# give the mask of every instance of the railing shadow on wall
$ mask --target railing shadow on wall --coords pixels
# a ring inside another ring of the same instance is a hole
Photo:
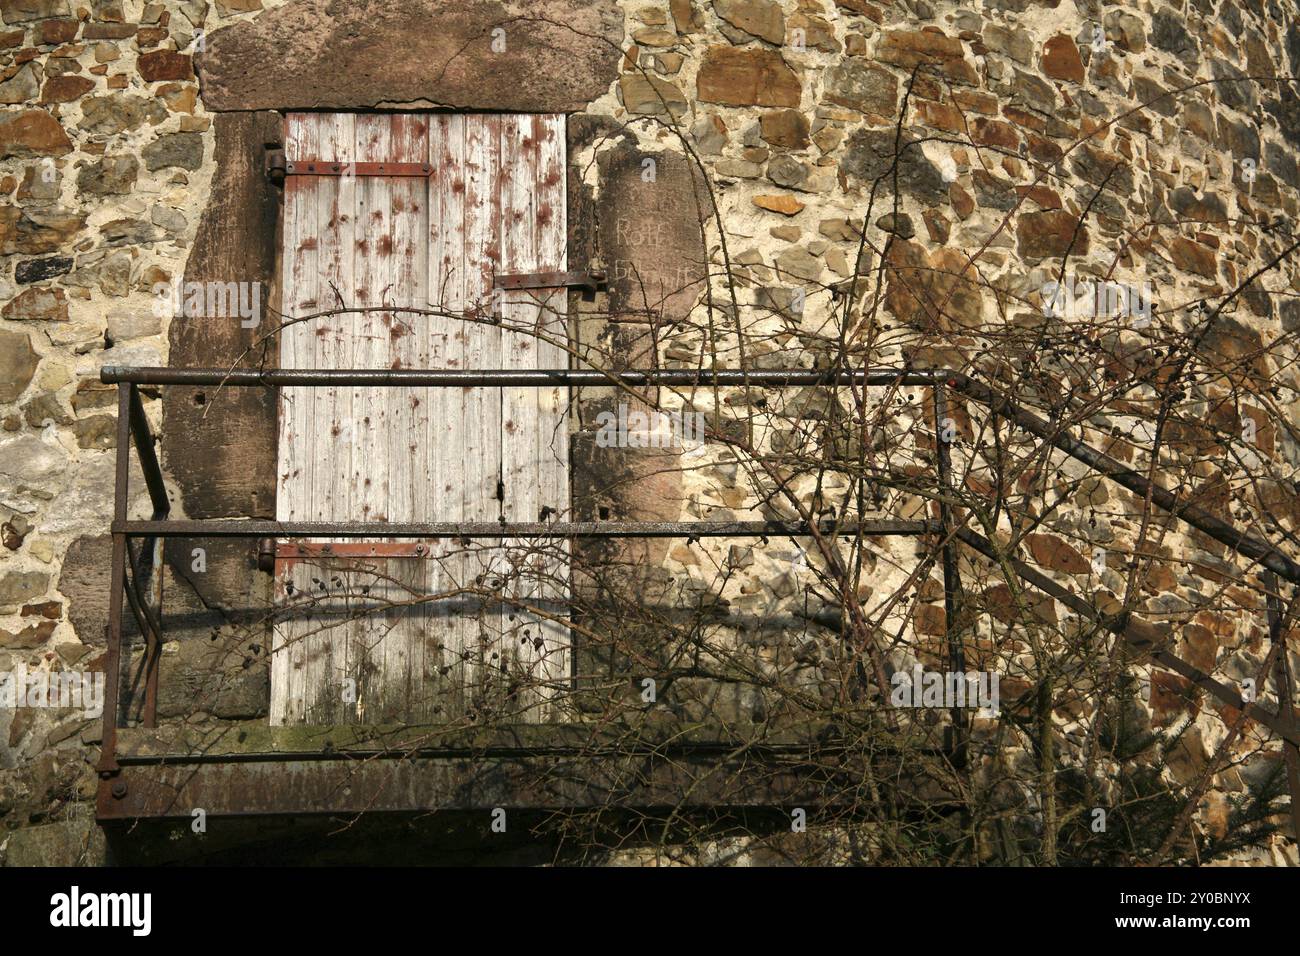
[[[131,798],[119,764],[118,730],[125,725],[120,699],[124,609],[128,605],[145,640],[143,727],[156,727],[159,671],[162,644],[161,587],[152,600],[143,585],[153,570],[161,582],[161,542],[168,538],[286,539],[323,538],[454,539],[733,538],[833,536],[937,536],[941,550],[945,608],[945,645],[952,671],[964,672],[963,651],[952,624],[960,589],[956,550],[962,545],[996,561],[1001,557],[991,541],[954,521],[950,505],[940,497],[937,520],[825,522],[814,527],[795,521],[662,522],[400,523],[285,522],[241,519],[173,520],[152,433],[140,398],[140,386],[301,387],[427,387],[431,388],[597,386],[914,386],[930,388],[936,436],[945,417],[949,392],[987,406],[992,413],[1078,461],[1261,566],[1274,641],[1283,640],[1276,600],[1278,578],[1300,585],[1300,565],[1273,547],[1175,495],[971,377],[954,371],[875,368],[856,370],[651,370],[612,372],[593,370],[251,370],[104,367],[101,382],[118,386],[117,448],[104,707],[98,808],[101,820],[167,815],[154,800]],[[1164,648],[1165,639],[1148,623],[1124,614],[1110,616],[1022,561],[1011,559],[1010,567],[1025,582],[1127,642],[1132,648],[1264,725],[1293,747],[1300,747],[1292,709],[1283,705],[1276,715]],[[134,445],[153,509],[149,520],[128,520],[130,449]],[[241,751],[213,756],[214,761],[314,761],[326,754]],[[529,743],[506,746],[511,754],[553,752],[564,728],[537,728]],[[946,751],[959,763],[964,760],[963,717],[955,709]],[[937,440],[935,460],[940,487],[949,487],[952,468],[947,443]],[[192,755],[156,753],[132,756],[131,762],[163,765]],[[727,741],[692,741],[695,754],[726,753]],[[267,813],[277,804],[273,792],[260,803]],[[467,753],[451,746],[446,756],[463,759]],[[1286,687],[1280,699],[1290,700],[1293,689]]]

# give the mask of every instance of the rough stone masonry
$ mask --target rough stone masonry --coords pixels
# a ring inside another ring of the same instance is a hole
[[[640,277],[663,290],[656,310],[679,322],[701,315],[725,248],[746,300],[788,310],[790,289],[825,290],[856,275],[864,232],[877,248],[888,235],[893,279],[881,292],[887,320],[917,331],[909,361],[928,366],[964,365],[978,329],[1006,306],[993,289],[1035,289],[1054,278],[1054,259],[1075,254],[1095,276],[1151,283],[1168,302],[1223,294],[1264,263],[1270,240],[1259,217],[1294,223],[1300,194],[1300,103],[1295,86],[1249,80],[1300,73],[1300,21],[1293,0],[979,0],[668,0],[409,2],[299,0],[0,0],[0,670],[103,671],[116,414],[115,391],[98,383],[103,365],[211,365],[236,358],[258,335],[234,321],[201,325],[157,313],[154,290],[181,280],[274,283],[277,194],[262,170],[262,149],[279,135],[278,111],[297,109],[541,110],[570,113],[571,267],[598,259],[612,270],[611,310],[647,307]],[[92,822],[100,723],[71,708],[0,708],[0,858],[9,864],[102,862],[102,840]],[[247,545],[212,546],[204,576],[193,575],[186,541],[168,546],[166,590],[179,622],[166,647],[160,717],[177,722],[265,721],[266,671],[209,639],[243,606],[270,598]],[[271,516],[274,512],[275,403],[256,391],[224,396],[221,415],[207,413],[201,388],[144,393],[178,517]],[[575,486],[616,518],[715,519],[749,515],[756,504],[737,487],[734,464],[711,461],[668,478],[650,455],[606,462],[589,435],[575,440]],[[1190,705],[1181,685],[1157,673],[1142,704],[1144,721],[1189,726],[1162,771],[1186,784],[1204,769],[1224,735],[1218,713]],[[1292,364],[1268,344],[1300,329],[1299,299],[1250,293],[1218,336],[1221,350],[1270,375]],[[699,337],[655,337],[636,324],[601,324],[590,339],[631,364],[648,355],[670,368],[699,361]],[[1211,669],[1260,635],[1241,617],[1205,611],[1179,633],[1179,647]],[[728,596],[740,610],[798,590],[788,559],[757,550],[738,560]],[[706,581],[711,543],[652,542],[637,555],[668,580]],[[1089,554],[1056,530],[1029,537],[1032,560],[1067,583],[1089,572]],[[1205,795],[1197,825],[1226,833],[1230,799],[1264,771],[1258,759],[1220,777]],[[801,333],[747,357],[759,367],[814,366],[815,312],[807,311]],[[1165,544],[1153,600],[1167,610],[1183,606],[1199,581],[1174,571],[1175,538]],[[942,588],[914,587],[917,611],[899,626],[926,638],[942,633]],[[876,592],[908,586],[909,546],[886,542],[877,553]],[[1294,832],[1241,852],[1249,863],[1297,862]],[[1088,140],[1065,161],[1072,187],[1030,182],[1029,163],[1054,164],[1077,137]],[[488,51],[498,24],[522,52],[513,72],[497,70]],[[864,198],[878,181],[889,194],[884,216],[863,223]],[[1294,259],[1279,266],[1273,287],[1300,293]],[[655,157],[661,192],[642,176],[645,157]],[[1277,434],[1277,455],[1295,457],[1295,437]],[[701,170],[715,187],[712,201],[691,184]],[[753,719],[755,702],[739,696],[727,705]],[[131,516],[148,517],[148,502],[138,485]],[[595,490],[613,470],[625,491]]]

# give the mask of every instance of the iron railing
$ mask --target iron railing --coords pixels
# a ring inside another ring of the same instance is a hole
[[[170,537],[299,538],[321,537],[446,538],[613,538],[938,535],[944,582],[946,643],[952,670],[965,671],[961,643],[954,625],[961,586],[955,548],[961,544],[997,561],[1000,552],[988,539],[954,521],[953,509],[941,495],[937,520],[803,523],[788,521],[675,522],[385,523],[286,522],[231,519],[173,520],[150,428],[139,393],[140,386],[292,387],[530,387],[627,385],[776,387],[801,386],[919,386],[931,388],[936,441],[936,471],[941,488],[950,487],[952,466],[948,446],[939,436],[947,415],[947,392],[961,394],[1144,499],[1292,584],[1300,583],[1300,565],[1279,550],[1160,487],[1118,461],[1068,434],[1064,427],[1024,409],[991,387],[956,371],[879,368],[854,370],[525,370],[289,370],[146,368],[105,366],[100,381],[118,386],[117,444],[106,677],[99,810],[101,818],[122,818],[113,805],[128,795],[118,755],[123,602],[130,607],[146,643],[143,725],[155,727],[161,632],[161,602],[152,608],[142,586],[147,570],[139,565],[130,542],[142,538],[160,579],[159,540]],[[1164,648],[1152,626],[1128,615],[1109,616],[1018,559],[1009,563],[1021,579],[1128,642],[1136,649],[1277,733],[1294,750],[1300,742],[1290,706],[1273,714]],[[128,520],[130,448],[134,443],[154,511],[149,520]],[[1288,753],[1293,810],[1300,812],[1300,783],[1294,754]],[[954,712],[952,756],[963,758],[962,721]],[[131,762],[164,764],[175,757],[155,754]],[[239,760],[277,759],[277,753],[241,753]]]

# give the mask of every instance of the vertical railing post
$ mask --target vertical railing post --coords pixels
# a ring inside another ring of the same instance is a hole
[[[158,675],[161,653],[161,635],[159,631],[162,612],[163,577],[163,551],[161,538],[147,538],[142,549],[150,553],[149,571],[154,577],[155,585],[154,606],[158,618],[151,616],[143,581],[135,568],[133,573],[139,593],[142,616],[141,629],[146,638],[144,707],[142,717],[144,726],[150,728],[156,727]],[[170,506],[150,427],[138,386],[132,385],[130,391],[130,427],[142,472],[153,506],[153,520],[163,520],[170,514]]]
[[[1294,703],[1294,690],[1290,668],[1277,576],[1271,571],[1266,571],[1261,575],[1265,589],[1267,612],[1271,644],[1278,646],[1275,669],[1279,707],[1278,719],[1283,727],[1294,730],[1296,726]],[[1284,739],[1282,745],[1290,795],[1290,810],[1296,838],[1300,840],[1300,747]]]
[[[131,438],[130,424],[132,399],[136,385],[119,382],[116,437],[116,460],[109,603],[102,741],[99,766],[100,776],[106,778],[117,773],[116,749],[121,661],[122,621],[127,540],[123,526],[128,516],[129,469]]]
[[[964,650],[958,625],[959,599],[961,585],[957,563],[950,505],[947,499],[952,490],[950,450],[946,433],[948,425],[947,403],[943,381],[936,380],[932,388],[935,423],[936,462],[940,489],[939,510],[942,567],[944,584],[945,632],[950,672],[957,675],[965,674]],[[965,716],[962,709],[955,702],[950,712],[952,727],[951,748],[956,766],[963,766],[965,762]]]

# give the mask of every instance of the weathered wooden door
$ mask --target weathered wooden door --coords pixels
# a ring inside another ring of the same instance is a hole
[[[373,308],[288,324],[280,334],[282,368],[488,368],[567,367],[565,297],[560,292],[494,292],[494,275],[566,269],[565,118],[548,115],[298,113],[286,116],[285,157],[299,169],[310,160],[343,164],[343,175],[291,175],[286,178],[281,302],[287,320],[329,310]],[[563,626],[568,566],[564,547],[525,542],[376,540],[356,541],[279,542],[276,569],[280,605],[273,646],[271,722],[277,724],[436,722],[484,716],[528,722],[546,717],[569,677],[568,629]],[[566,520],[569,507],[567,389],[285,388],[280,399],[277,517],[283,521],[402,522]],[[431,176],[356,175],[352,163],[427,163]],[[420,307],[424,313],[388,311],[396,306]]]

